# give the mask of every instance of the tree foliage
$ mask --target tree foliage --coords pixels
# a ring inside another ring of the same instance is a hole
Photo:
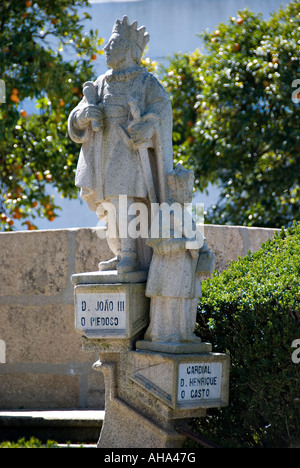
[[[16,219],[30,229],[34,229],[34,218],[41,216],[53,220],[59,208],[48,194],[47,186],[52,185],[64,196],[72,198],[78,195],[74,185],[74,170],[78,155],[78,148],[67,136],[67,118],[70,111],[78,102],[81,97],[82,83],[93,78],[93,61],[101,51],[99,49],[102,40],[98,38],[96,31],[85,32],[83,22],[90,18],[89,14],[83,10],[79,17],[78,9],[89,6],[88,0],[58,0],[47,2],[40,0],[5,0],[0,3],[0,78],[5,83],[6,101],[0,105],[0,165],[1,169],[0,186],[0,225],[2,230],[12,230]],[[22,108],[28,100],[36,100],[37,111],[30,115]]]
[[[172,101],[174,121],[173,143],[175,163],[180,160],[195,171],[197,189],[204,192],[210,183],[217,184],[221,191],[219,202],[206,215],[206,221],[211,223],[274,227],[289,226],[294,219],[299,219],[300,205],[300,122],[298,92],[300,76],[300,0],[294,0],[265,20],[260,15],[244,9],[225,24],[219,24],[215,31],[201,34],[205,50],[187,54],[175,54],[163,72],[162,80]],[[85,33],[78,12],[79,7],[88,6],[88,0],[57,0],[50,2],[23,0],[4,0],[0,5],[0,77],[6,84],[6,103],[0,106],[0,134],[1,138],[0,161],[0,224],[3,230],[13,229],[14,220],[18,219],[30,229],[35,227],[31,220],[38,216],[46,216],[50,221],[59,209],[47,193],[47,184],[56,187],[63,196],[75,197],[74,172],[79,148],[67,136],[67,115],[80,99],[82,82],[93,78],[92,61],[99,52],[100,40],[95,32]],[[27,98],[37,100],[38,113],[28,116],[21,109]],[[65,60],[68,50],[74,58]],[[80,17],[89,19],[86,12]]]
[[[229,406],[223,409],[212,411],[206,420],[199,421],[201,432],[226,446],[235,447],[285,447],[290,445],[294,439],[300,437],[299,399],[300,363],[293,359],[294,345],[300,338],[300,224],[279,232],[270,240],[263,244],[260,250],[234,262],[222,273],[216,272],[212,278],[203,282],[202,295],[199,305],[197,332],[202,340],[211,342],[215,352],[224,352],[230,355],[231,362],[230,377]]]
[[[300,78],[300,1],[296,0],[271,15],[270,19],[264,20],[260,14],[255,14],[247,9],[239,12],[237,17],[233,17],[225,24],[220,24],[214,32],[201,34],[205,48],[203,53],[198,50],[190,54],[176,54],[165,69],[164,83],[171,97],[174,115],[174,142],[175,160],[181,160],[195,171],[197,188],[204,192],[209,182],[219,185],[221,193],[219,202],[206,216],[207,221],[220,224],[279,227],[291,225],[294,219],[299,219],[300,205],[300,121],[298,91],[299,83],[293,81]]]

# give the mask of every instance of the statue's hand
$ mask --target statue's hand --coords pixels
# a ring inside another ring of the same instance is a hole
[[[102,112],[101,108],[96,105],[90,104],[86,105],[79,109],[76,113],[76,123],[79,127],[83,128],[85,127],[92,121],[100,122],[102,118]]]
[[[138,123],[129,125],[128,129],[127,130],[133,142],[137,147],[141,145],[146,144],[152,137],[154,133],[154,127],[152,123],[148,121],[139,121]]]

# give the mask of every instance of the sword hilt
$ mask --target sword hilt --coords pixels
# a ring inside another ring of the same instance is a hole
[[[136,101],[130,101],[129,104],[131,113],[133,117],[134,121],[140,120],[141,116],[139,107]]]

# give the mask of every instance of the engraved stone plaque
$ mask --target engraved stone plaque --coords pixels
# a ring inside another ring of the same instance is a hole
[[[129,338],[133,336],[148,324],[149,316],[149,300],[145,296],[145,283],[137,283],[133,284],[76,284],[74,297],[75,305],[75,329],[81,332],[88,338],[112,339],[113,338]]]
[[[178,403],[194,403],[205,400],[206,401],[219,400],[221,396],[221,388],[222,366],[222,362],[200,362],[182,363],[178,365],[178,382],[177,399]]]
[[[172,408],[180,410],[186,410],[190,408],[199,408],[220,407],[228,404],[229,378],[229,356],[219,353],[211,353],[195,355],[180,354],[167,354],[142,351],[130,354],[133,364],[131,379],[136,383],[166,403]]]
[[[105,336],[112,335],[124,335],[126,332],[126,293],[99,293],[78,293],[76,299],[76,328],[84,331],[90,336],[96,336],[100,333]]]

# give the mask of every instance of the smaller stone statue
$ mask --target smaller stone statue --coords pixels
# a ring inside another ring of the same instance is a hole
[[[153,248],[153,255],[149,271],[146,291],[146,295],[151,298],[150,313],[150,323],[145,335],[144,339],[148,341],[177,343],[182,342],[195,342],[199,341],[193,332],[195,327],[198,300],[201,295],[201,275],[204,270],[213,269],[214,257],[210,252],[203,236],[196,226],[191,214],[187,211],[186,206],[191,204],[194,180],[194,176],[192,171],[184,169],[181,164],[177,164],[176,168],[168,174],[167,178],[170,195],[168,203],[162,204],[156,217],[160,217],[159,221],[154,218],[147,243]],[[204,266],[202,253],[205,253],[205,264]],[[157,226],[159,226],[159,235],[157,235]]]

